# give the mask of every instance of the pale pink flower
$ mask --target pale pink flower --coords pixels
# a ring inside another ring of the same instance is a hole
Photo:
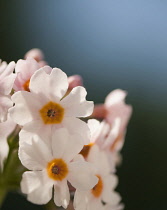
[[[16,123],[14,123],[8,116],[8,119],[4,122],[0,123],[0,169],[3,170],[3,163],[8,154],[9,148],[7,141],[8,136],[11,134],[14,129],[16,125]]]
[[[62,206],[66,209],[68,205],[70,200],[70,195],[68,186],[67,181],[76,189],[83,191],[93,188],[98,181],[97,177],[94,174],[94,168],[92,164],[76,158],[76,156],[82,148],[82,143],[78,134],[70,135],[64,127],[60,129],[52,132],[51,141],[51,149],[43,142],[45,141],[40,140],[38,136],[34,136],[34,138],[29,144],[25,143],[20,145],[19,152],[19,157],[23,165],[31,171],[26,172],[23,174],[23,178],[21,182],[21,186],[22,192],[28,195],[28,200],[36,204],[46,204],[52,197],[52,191],[54,185],[54,201],[57,206]]]
[[[103,118],[110,126],[112,131],[114,126],[117,131],[117,136],[116,134],[115,138],[113,142],[113,137],[110,141],[111,144],[112,142],[112,146],[110,145],[112,151],[119,151],[122,147],[123,145],[126,132],[126,128],[130,118],[132,111],[132,107],[129,105],[125,104],[125,98],[127,94],[125,91],[118,89],[113,91],[106,97],[105,102],[106,103],[96,106],[95,107],[94,111],[93,116],[99,118],[97,117]]]
[[[39,69],[40,69],[40,65],[37,62],[37,61],[32,58],[28,58],[25,60],[21,60],[23,59],[18,60],[16,64],[15,71],[17,74],[17,76],[15,80],[14,87],[13,87],[15,91],[23,90],[25,91],[29,91],[29,85],[30,79],[35,72]]]
[[[113,200],[115,200],[116,195],[114,191],[115,188],[118,182],[116,175],[110,174],[110,169],[108,160],[106,156],[105,152],[101,151],[97,145],[93,145],[87,158],[87,161],[94,164],[95,168],[96,168],[95,173],[99,180],[95,187],[90,190],[86,191],[84,191],[77,189],[75,193],[74,202],[74,206],[76,210],[90,210],[95,209],[99,210],[103,209],[104,206],[103,206],[102,202],[105,202],[107,204],[112,204]],[[116,202],[120,202],[120,199],[117,199]]]
[[[88,144],[90,140],[90,132],[88,127],[86,123],[77,118],[80,117],[87,117],[92,113],[93,109],[93,102],[88,101],[87,102],[85,98],[87,94],[85,88],[81,87],[76,87],[65,97],[68,87],[68,83],[67,76],[64,72],[59,69],[53,69],[47,66],[40,69],[34,73],[30,80],[30,92],[24,91],[19,91],[15,93],[12,97],[13,102],[16,103],[14,107],[10,109],[10,114],[14,121],[23,127],[20,133],[20,139],[28,140],[33,134],[44,135],[46,140],[53,130],[63,127],[67,128],[69,132],[73,133],[77,133],[81,134],[84,144]],[[47,73],[51,69],[51,73]]]

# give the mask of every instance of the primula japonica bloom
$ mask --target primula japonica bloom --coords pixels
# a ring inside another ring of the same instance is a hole
[[[82,154],[86,161],[92,148],[95,144],[99,146],[100,150],[103,150],[106,154],[107,155],[111,171],[112,172],[116,171],[115,170],[117,160],[117,156],[115,152],[113,153],[112,149],[112,145],[114,142],[114,141],[118,134],[119,128],[119,122],[114,123],[111,129],[111,125],[103,121],[101,123],[97,120],[93,119],[89,119],[91,120],[88,120],[88,124],[91,134],[90,142],[89,144],[84,146],[80,153],[81,154]]]
[[[7,118],[8,109],[13,105],[13,104],[10,98],[10,93],[12,89],[14,81],[16,76],[13,72],[14,70],[15,64],[16,63],[12,62],[7,65],[7,63],[6,62],[2,62],[2,64],[0,60],[0,122],[4,122]]]
[[[68,205],[70,200],[70,195],[68,186],[67,181],[75,188],[83,191],[88,190],[94,187],[98,180],[94,173],[94,168],[91,164],[84,161],[80,161],[76,156],[82,148],[82,143],[78,134],[70,135],[65,128],[62,128],[52,133],[51,140],[51,147],[49,148],[38,136],[34,136],[34,139],[32,139],[31,143],[24,143],[20,145],[19,152],[19,157],[23,165],[32,171],[25,172],[23,175],[23,178],[21,182],[21,188],[23,193],[28,194],[28,200],[36,204],[46,204],[52,197],[52,190],[54,185],[54,201],[57,206],[62,206],[66,209]]]
[[[17,74],[16,81],[15,79],[14,87],[13,87],[15,91],[23,90],[25,91],[29,91],[29,84],[31,76],[39,69],[40,69],[40,65],[37,62],[37,61],[32,58],[28,58],[25,60],[21,60],[23,59],[18,60],[16,64],[15,71]]]
[[[3,163],[5,158],[6,158],[8,154],[9,148],[7,141],[8,136],[11,134],[14,129],[16,125],[8,116],[8,119],[4,122],[0,123],[0,170],[3,170]]]
[[[85,88],[81,87],[76,87],[65,97],[68,87],[68,83],[67,76],[64,72],[56,68],[52,69],[51,73],[45,73],[50,71],[51,67],[45,66],[34,73],[34,74],[31,78],[29,86],[30,92],[23,91],[19,91],[12,95],[12,99],[16,106],[10,109],[10,114],[14,121],[23,127],[20,133],[20,139],[27,140],[34,134],[43,135],[46,140],[53,130],[63,127],[67,128],[70,133],[79,133],[83,140],[83,144],[88,144],[90,140],[90,134],[89,129],[86,123],[77,118],[89,116],[92,112],[93,108],[93,102],[86,101],[86,92]]]
[[[88,156],[87,161],[93,163],[96,169],[95,174],[98,178],[99,179],[97,184],[90,190],[86,191],[84,191],[77,189],[75,193],[74,202],[74,206],[76,210],[93,210],[95,209],[100,210],[104,208],[102,201],[103,202],[107,204],[112,204],[114,199],[115,203],[120,201],[117,196],[117,195],[119,195],[114,192],[114,188],[116,187],[118,181],[116,176],[112,174],[110,174],[110,169],[108,161],[105,152],[99,150],[99,148],[97,145],[93,145]]]
[[[103,119],[107,122],[105,123],[111,126],[110,130],[117,130],[117,136],[116,134],[114,141],[112,137],[112,141],[110,138],[110,148],[113,152],[118,151],[122,148],[123,145],[126,132],[126,128],[132,112],[132,107],[129,105],[125,104],[125,98],[127,94],[125,91],[118,89],[113,91],[106,97],[104,105],[96,105],[94,111],[93,116],[96,117],[105,118]]]

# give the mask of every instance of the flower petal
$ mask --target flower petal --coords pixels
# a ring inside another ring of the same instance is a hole
[[[85,96],[86,98],[87,93],[84,87],[78,86],[80,87],[77,87],[73,88],[71,92],[66,97],[62,99],[61,103],[66,110],[65,115],[71,117],[86,117],[91,115],[93,111],[94,105],[92,101],[86,101]]]
[[[33,203],[41,205],[44,204],[48,203],[52,196],[52,190],[53,182],[50,181],[44,173],[43,171],[36,171],[32,172],[28,171],[30,172],[26,172],[23,174],[23,178],[21,182],[21,189],[23,193],[28,194],[28,198],[27,199]]]
[[[50,74],[46,73],[45,69],[43,68],[42,68],[35,72],[30,81],[30,85],[29,87],[31,92],[47,96],[50,100],[55,100],[53,101],[59,100],[64,96],[68,88],[68,85],[67,76],[64,72],[57,68],[52,69],[51,73]]]
[[[64,206],[62,207],[66,209],[68,205],[70,200],[70,196],[69,189],[67,183],[67,181],[65,180],[63,181],[60,182],[62,183],[55,184],[54,187],[54,201],[57,206]]]
[[[40,102],[41,101],[38,101],[36,96],[33,94],[29,92],[25,91],[18,91],[12,96],[12,100],[15,104],[16,105],[9,110],[11,117],[14,121],[20,125],[23,125],[33,120],[34,119],[39,119],[40,115],[39,114],[39,107],[41,107]]]
[[[89,163],[85,161],[78,161],[74,162],[71,162],[69,165],[69,169],[70,171],[67,179],[68,179],[71,184],[71,185],[77,189],[82,190],[89,190],[93,188],[97,183],[98,182],[98,178],[93,174],[95,174],[95,170],[93,164]]]
[[[40,170],[44,169],[47,165],[47,164],[52,158],[51,152],[48,148],[46,144],[37,136],[34,136],[34,137],[31,142],[32,143],[22,143],[19,148],[19,157],[21,162],[24,166],[30,170]]]
[[[82,143],[80,135],[76,134],[72,134],[74,135],[69,134],[68,130],[64,128],[61,128],[53,132],[52,137],[52,146],[53,154],[54,158],[61,158],[68,162],[72,160],[81,150],[83,147],[83,143]]]
[[[81,137],[84,145],[86,145],[90,143],[90,131],[88,125],[83,121],[77,118],[71,117],[66,117],[63,121],[62,123],[64,127],[66,127],[71,134],[78,133]]]
[[[120,89],[117,89],[109,93],[105,100],[105,105],[106,107],[110,107],[110,106],[118,103],[123,102],[127,94],[127,92]]]

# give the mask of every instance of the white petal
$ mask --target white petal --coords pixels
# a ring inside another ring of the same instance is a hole
[[[10,96],[1,95],[0,93],[0,122],[3,122],[7,120],[8,109],[11,107],[12,107],[13,103],[10,98]]]
[[[32,202],[33,203],[43,205],[41,204],[46,204],[50,200],[52,196],[52,192],[53,182],[50,181],[44,173],[45,172],[39,171],[35,171],[37,172],[26,172],[23,174],[23,178],[21,182],[21,186],[22,192],[28,194],[28,200]]]
[[[45,168],[46,168],[48,162],[53,159],[51,152],[48,148],[48,147],[38,136],[34,136],[34,140],[33,138],[31,144],[26,143],[22,143],[19,148],[19,157],[21,161],[21,162],[24,166],[30,170],[41,170]]]
[[[87,190],[91,189],[97,184],[98,180],[98,179],[94,174],[95,171],[93,165],[85,161],[77,161],[75,162],[71,162],[69,165],[69,169],[70,171],[67,179],[68,179],[72,186],[76,188],[76,189],[83,190]]]
[[[65,115],[71,117],[86,117],[91,115],[93,111],[94,105],[92,101],[86,101],[85,96],[86,98],[87,93],[84,87],[82,87],[78,86],[80,87],[75,87],[66,97],[62,99],[61,103],[65,109]]]
[[[50,100],[60,100],[65,94],[67,90],[68,86],[67,76],[64,72],[59,69],[56,68],[52,69],[51,73],[49,74],[47,74],[45,70],[42,68],[35,72],[30,81],[30,87],[29,85],[31,92],[47,96]]]
[[[84,145],[86,145],[90,143],[90,131],[88,125],[83,121],[77,118],[71,117],[68,117],[64,118],[64,119],[62,123],[64,127],[66,127],[71,134],[78,133],[80,136],[81,134],[82,140]]]
[[[20,145],[25,142],[29,143],[34,135],[36,135],[40,136],[43,141],[49,146],[50,140],[51,130],[51,126],[47,125],[45,125],[40,121],[42,120],[34,120],[30,122],[25,124],[23,128],[22,129],[19,134],[20,140]]]
[[[9,110],[11,117],[14,121],[20,125],[23,125],[35,119],[39,119],[40,115],[39,116],[39,111],[38,111],[41,105],[40,106],[40,101],[38,101],[36,96],[33,94],[29,92],[25,91],[18,91],[20,92],[16,92],[12,97],[12,100],[15,104],[15,106]]]
[[[113,194],[115,193],[113,191],[116,186],[117,186],[118,182],[118,180],[116,176],[112,174],[107,175],[109,176],[104,176],[103,179],[104,189],[103,187],[102,197],[103,201],[107,203],[111,203],[112,205],[113,200],[117,198],[114,197],[114,199],[112,199],[112,195],[114,196],[118,196]]]
[[[76,190],[74,196],[74,204],[73,202],[74,208],[76,210],[87,210],[87,203],[89,202],[90,196],[89,198],[89,193],[86,191],[82,191]]]
[[[105,105],[106,107],[110,107],[110,106],[118,103],[123,102],[127,94],[127,92],[120,89],[117,89],[109,93],[105,100]]]
[[[69,134],[68,130],[64,128],[61,128],[57,130],[52,134],[52,142],[53,156],[56,158],[61,158],[68,162],[72,160],[81,150],[83,147],[83,143],[82,143],[80,135],[76,134],[70,135],[72,134]]]
[[[67,181],[65,180],[60,183],[54,185],[54,201],[57,206],[64,206],[62,207],[66,209],[68,205],[70,200],[70,196],[69,189],[67,183]]]

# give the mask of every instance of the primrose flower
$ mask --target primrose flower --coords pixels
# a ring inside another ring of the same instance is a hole
[[[42,141],[40,140],[38,136],[34,136],[34,138],[30,144],[26,143],[21,144],[19,150],[19,157],[23,165],[33,171],[28,171],[23,174],[23,178],[21,182],[21,188],[23,193],[28,194],[28,200],[36,204],[46,204],[52,197],[52,190],[54,185],[54,201],[57,206],[62,206],[66,209],[68,205],[70,200],[70,195],[68,186],[67,181],[76,189],[82,190],[84,191],[93,188],[98,181],[97,177],[94,174],[94,167],[89,163],[82,161],[76,156],[82,148],[82,143],[78,134],[70,135],[64,127],[58,130],[53,132],[51,138],[51,149]]]
[[[124,143],[126,132],[127,125],[131,115],[132,111],[132,107],[129,105],[125,104],[124,100],[127,94],[125,91],[118,89],[113,91],[106,97],[104,105],[99,105],[95,106],[94,112],[91,116],[97,117],[104,118],[105,121],[104,126],[106,127],[110,127],[108,132],[106,132],[107,140],[103,146],[110,149],[114,154],[115,152],[115,157],[119,163],[119,161],[120,157],[119,157],[117,152],[121,149]]]
[[[15,64],[16,63],[12,62],[7,65],[7,63],[6,62],[2,62],[2,64],[0,60],[0,122],[4,122],[7,118],[8,109],[13,105],[13,104],[10,98],[10,93],[12,89],[14,81],[16,76],[13,72],[14,70]]]
[[[0,123],[0,167],[1,171],[3,168],[3,164],[4,160],[7,156],[8,155],[9,147],[7,141],[8,136],[11,134],[14,129],[16,125],[8,116],[8,119],[4,122]]]
[[[63,127],[67,128],[70,133],[78,133],[81,135],[84,144],[88,144],[90,140],[90,134],[89,129],[86,123],[77,118],[89,116],[93,110],[93,102],[86,101],[86,92],[85,88],[81,87],[76,87],[65,97],[68,88],[68,84],[67,75],[61,70],[56,68],[52,69],[50,74],[48,73],[51,68],[47,66],[45,66],[34,73],[30,80],[29,88],[31,92],[23,91],[19,91],[12,95],[12,99],[16,106],[10,109],[10,114],[14,121],[23,127],[20,133],[20,139],[30,139],[30,136],[36,134],[45,136],[44,140],[48,138],[53,130]]]
[[[28,58],[25,60],[21,60],[23,59],[18,60],[16,64],[15,71],[17,74],[16,81],[15,79],[14,87],[13,87],[15,91],[23,90],[25,91],[29,91],[29,84],[31,76],[39,69],[40,69],[40,65],[37,62],[37,61],[32,58]]]
[[[115,199],[115,194],[114,189],[116,186],[118,181],[116,176],[112,174],[110,174],[110,169],[107,157],[106,156],[105,152],[99,150],[98,146],[97,145],[93,145],[88,156],[87,161],[93,163],[96,169],[95,174],[98,178],[98,182],[91,190],[85,191],[84,191],[77,189],[75,193],[74,202],[74,206],[76,210],[91,210],[96,209],[100,210],[103,209],[103,202],[107,204],[112,204],[113,198]]]

